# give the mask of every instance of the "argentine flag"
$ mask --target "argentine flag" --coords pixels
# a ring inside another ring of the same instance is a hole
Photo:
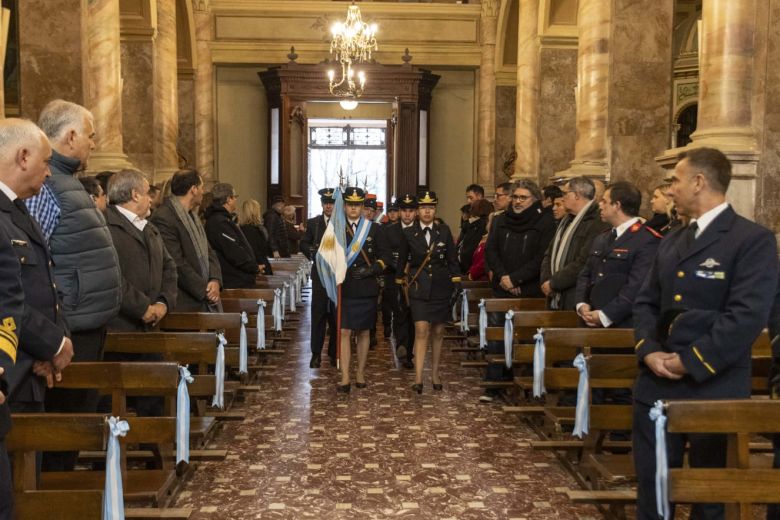
[[[341,188],[337,188],[334,193],[335,204],[330,221],[323,235],[316,257],[317,267],[320,279],[330,299],[337,304],[337,286],[344,281],[347,269],[346,256],[346,238],[345,234],[346,222],[344,211],[344,204],[341,192]]]

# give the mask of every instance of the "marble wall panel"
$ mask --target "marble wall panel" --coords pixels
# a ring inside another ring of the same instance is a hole
[[[756,221],[772,229],[777,233],[780,229],[780,162],[780,70],[776,67],[767,67],[766,72],[766,77],[764,82],[766,103],[763,111],[762,124],[763,149],[758,166],[757,193],[755,212]],[[780,58],[780,24],[777,23],[780,18],[780,0],[771,0],[769,4],[769,12],[767,18],[767,63],[777,63]]]
[[[669,143],[671,100],[671,61],[673,0],[665,0],[649,3],[630,0],[617,0],[617,5],[613,12],[611,80],[610,86],[608,123],[610,140],[610,180],[629,180],[637,184],[645,196],[643,201],[646,208],[649,204],[649,193],[664,176],[664,172],[656,165],[654,158],[666,149]]]
[[[551,48],[541,48],[541,76],[539,124],[540,182],[542,186],[547,184],[549,180],[556,173],[567,169],[574,156],[576,137],[576,113],[575,90],[577,79],[577,49]]]
[[[154,120],[153,97],[153,46],[151,41],[122,41],[121,45],[122,75],[123,80],[122,99],[123,119],[122,123],[123,141],[124,150],[130,162],[150,177],[154,171]]]
[[[512,174],[512,170],[506,170],[506,165],[515,146],[516,106],[516,88],[513,86],[500,86],[496,88],[496,105],[495,172],[494,177],[497,184],[507,181]]]
[[[180,77],[178,81],[178,132],[177,150],[180,157],[180,162],[183,159],[189,167],[195,167],[195,128],[194,105],[194,78],[190,77],[184,78]]]
[[[20,44],[21,116],[36,120],[40,111],[47,102],[60,97],[80,104],[84,103],[82,72],[83,61],[82,48],[83,9],[81,0],[25,0],[18,3]]]

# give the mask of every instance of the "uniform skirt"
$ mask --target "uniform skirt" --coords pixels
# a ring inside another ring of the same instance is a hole
[[[452,314],[450,298],[425,300],[412,298],[410,301],[411,314],[414,322],[420,321],[424,321],[432,323],[443,323],[451,320]]]
[[[375,326],[377,318],[377,297],[370,297],[368,298],[342,298],[341,321],[340,327],[343,329],[356,330],[370,330]]]

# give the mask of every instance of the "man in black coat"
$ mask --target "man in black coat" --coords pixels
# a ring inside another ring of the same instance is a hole
[[[262,273],[251,246],[233,218],[236,207],[237,196],[232,185],[225,183],[218,183],[213,187],[212,192],[213,197],[212,204],[206,211],[206,235],[211,246],[217,253],[222,273],[224,288],[250,288],[256,286],[256,275]]]
[[[285,199],[280,195],[274,195],[271,200],[271,207],[263,216],[263,222],[269,234],[269,241],[272,252],[274,258],[287,257],[291,256],[285,224],[282,215],[285,205]]]
[[[731,178],[731,163],[719,150],[700,148],[682,153],[673,174],[670,193],[679,212],[692,220],[689,226],[671,232],[661,243],[649,274],[637,297],[634,311],[636,354],[641,369],[634,389],[633,449],[638,485],[637,519],[656,519],[655,471],[655,432],[648,412],[656,400],[677,399],[745,399],[751,396],[751,346],[766,325],[777,287],[777,249],[774,235],[768,230],[736,214],[726,201],[726,194]],[[690,444],[688,457],[691,467],[722,467],[726,461],[726,442],[724,436],[710,435],[686,436],[668,433],[667,444],[669,467],[681,467],[686,439]],[[723,506],[719,504],[698,504],[693,507],[692,516],[699,518],[723,518]]]
[[[17,357],[18,341],[18,326],[22,321],[24,295],[21,283],[21,265],[10,239],[1,225],[0,228],[0,520],[4,520],[14,518],[14,496],[10,463],[4,441],[11,428],[10,410],[6,400],[8,393],[8,386],[5,378],[13,368]]]
[[[409,304],[395,282],[396,278],[403,276],[402,259],[399,252],[405,240],[403,233],[405,229],[413,227],[417,221],[418,204],[416,196],[409,194],[403,194],[396,202],[399,213],[399,218],[397,222],[387,225],[384,229],[384,239],[392,253],[393,265],[388,267],[385,272],[385,285],[384,290],[393,301],[389,304],[392,308],[393,324],[393,333],[396,343],[396,357],[406,369],[414,368],[413,360],[414,356],[415,331]]]
[[[74,352],[65,321],[61,311],[61,303],[57,290],[48,246],[36,222],[31,218],[22,199],[29,197],[39,192],[44,181],[50,174],[48,163],[51,156],[51,148],[44,134],[32,122],[13,119],[0,121],[0,143],[4,143],[0,151],[0,225],[8,236],[21,266],[21,282],[24,293],[25,312],[18,327],[21,332],[16,367],[6,377],[11,412],[43,412],[46,386],[51,386],[51,379],[69,364]]]
[[[579,273],[585,264],[594,238],[609,227],[599,217],[599,207],[595,200],[596,188],[592,180],[585,177],[577,177],[569,180],[563,188],[563,202],[568,214],[560,223],[542,262],[541,271],[541,289],[548,298],[550,308],[560,310],[576,310],[576,286]]]
[[[177,269],[178,291],[174,310],[178,312],[205,312],[218,309],[222,279],[221,269],[216,253],[209,244],[205,231],[195,211],[202,201],[204,188],[202,178],[196,170],[182,170],[175,173],[171,180],[171,195],[160,207],[156,209],[150,219],[160,232],[166,248],[176,264]]]
[[[588,259],[578,278],[576,293],[576,310],[588,327],[633,328],[633,309],[635,298],[650,269],[661,237],[656,231],[642,223],[638,216],[641,203],[641,193],[632,183],[618,182],[609,186],[599,204],[602,220],[613,227],[594,239]]]
[[[160,233],[154,225],[145,219],[150,214],[151,201],[148,182],[141,173],[133,170],[124,170],[114,174],[109,183],[109,199],[111,203],[106,212],[106,218],[120,261],[122,276],[122,304],[119,315],[109,321],[108,328],[115,331],[140,332],[150,330],[176,305],[177,291],[177,269],[174,261],[167,251]]]
[[[321,355],[327,325],[329,331],[328,356],[332,367],[336,367],[336,318],[335,307],[329,298],[319,277],[316,260],[316,256],[323,235],[332,215],[335,201],[333,197],[334,192],[333,188],[325,188],[318,191],[321,198],[322,214],[308,220],[305,233],[300,242],[301,251],[313,264],[311,272],[312,284],[311,325],[311,353],[310,368],[321,368]]]

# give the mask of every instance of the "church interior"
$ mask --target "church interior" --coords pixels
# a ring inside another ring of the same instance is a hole
[[[35,120],[50,100],[62,99],[84,106],[94,115],[94,146],[85,175],[136,169],[165,195],[177,170],[197,169],[207,189],[228,182],[241,202],[254,198],[265,213],[278,198],[293,207],[298,224],[320,215],[322,190],[347,186],[363,188],[385,204],[421,189],[438,197],[437,215],[457,234],[467,185],[478,184],[492,197],[500,184],[525,179],[546,186],[580,176],[610,184],[628,180],[643,193],[640,216],[651,215],[651,193],[673,175],[681,153],[704,147],[720,150],[733,166],[727,200],[738,214],[780,235],[780,25],[780,0],[80,0],[2,0],[3,117]],[[631,428],[631,416],[591,404],[589,433],[572,436],[582,375],[570,362],[577,352],[586,352],[593,386],[630,390],[637,372],[634,335],[606,328],[576,337],[577,315],[549,316],[543,300],[503,307],[486,282],[466,282],[443,333],[442,392],[432,391],[427,378],[420,396],[408,390],[414,379],[381,323],[366,365],[368,386],[337,394],[338,369],[324,360],[321,368],[310,368],[315,260],[295,253],[289,258],[269,258],[274,275],[258,275],[255,288],[222,288],[223,312],[202,320],[171,312],[145,340],[132,333],[108,332],[106,351],[165,354],[155,370],[116,366],[62,372],[66,386],[93,388],[111,396],[111,415],[129,418],[130,430],[117,446],[124,516],[105,516],[110,462],[103,461],[114,437],[100,421],[65,416],[49,433],[33,418],[16,413],[6,445],[11,459],[18,518],[363,519],[637,519],[636,474],[623,433]],[[730,495],[724,519],[775,519],[766,507],[768,490],[780,484],[768,431],[780,433],[780,410],[748,411],[742,424],[693,419],[705,412],[683,403],[668,407],[669,424],[684,431],[728,433],[730,473],[699,477],[672,470],[670,493],[681,503],[676,518],[685,518],[692,504]],[[375,45],[355,70],[343,68],[334,52],[335,28],[354,5],[375,33]],[[766,332],[753,345],[753,402],[769,403],[771,348]],[[79,450],[78,476],[36,471],[35,451]],[[180,460],[175,398],[181,395],[179,364],[190,366],[187,463]],[[166,414],[145,421],[127,403],[145,392],[164,397]],[[536,393],[537,329],[547,328],[546,400]],[[493,383],[482,379],[488,364],[514,364],[513,378]],[[507,329],[485,317],[498,312],[513,324],[507,357],[503,353]],[[212,396],[222,377],[224,405],[212,407]],[[501,341],[502,354],[486,356],[481,346]],[[597,347],[631,349],[609,359]],[[502,398],[480,402],[486,387]]]

